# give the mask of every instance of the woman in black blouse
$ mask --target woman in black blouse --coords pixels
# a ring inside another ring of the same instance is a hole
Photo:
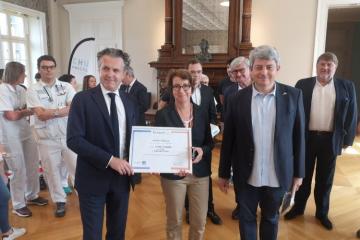
[[[192,146],[194,154],[193,163],[193,174],[188,174],[181,172],[174,174],[161,174],[161,183],[165,199],[166,207],[167,222],[166,231],[168,240],[173,239],[182,239],[182,215],[186,193],[188,194],[190,207],[190,220],[189,239],[196,240],[203,239],[205,230],[206,218],[208,206],[208,193],[209,176],[211,172],[210,159],[213,143],[210,131],[210,123],[206,113],[202,112],[199,107],[191,102],[193,83],[191,76],[186,70],[171,70],[168,75],[168,90],[174,100],[169,105],[157,112],[155,122],[155,126],[172,127],[186,127],[192,129]]]

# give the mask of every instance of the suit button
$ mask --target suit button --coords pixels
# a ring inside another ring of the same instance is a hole
[[[251,167],[252,165],[252,163],[247,164]]]
[[[250,152],[254,152],[254,148],[250,148]]]

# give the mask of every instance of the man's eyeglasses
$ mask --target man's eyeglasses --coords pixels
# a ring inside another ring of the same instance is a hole
[[[181,87],[184,91],[189,91],[187,90],[191,89],[191,85],[189,84],[186,84],[182,85],[173,85],[172,88],[173,90],[180,91]]]
[[[50,66],[41,66],[39,67],[43,70],[48,70],[46,71],[50,70],[54,70],[56,66],[54,65]]]

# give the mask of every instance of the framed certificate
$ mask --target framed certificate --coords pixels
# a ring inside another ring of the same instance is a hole
[[[189,173],[192,173],[192,149],[191,128],[156,127],[146,127],[134,126],[132,128],[130,148],[129,161],[135,172],[142,173],[176,173],[182,170]]]

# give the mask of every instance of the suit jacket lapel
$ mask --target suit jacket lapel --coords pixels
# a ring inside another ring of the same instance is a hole
[[[288,109],[287,104],[289,103],[288,98],[288,94],[287,92],[280,84],[276,83],[275,100],[276,107],[275,126],[275,132],[274,139],[276,140],[279,134],[279,131],[281,131],[282,121],[283,117],[290,113],[287,112]]]
[[[341,83],[342,82],[338,81],[335,77],[333,78],[335,90],[336,95],[335,102],[334,121],[335,123],[336,116],[335,118],[336,113],[339,113],[341,111],[340,106],[341,101],[340,100],[342,95],[343,95]],[[335,124],[334,125],[335,127]]]
[[[112,131],[113,134],[112,123],[111,125],[110,115],[108,111],[104,97],[101,90],[100,83],[93,91],[92,97],[99,108],[107,124]]]
[[[245,100],[243,104],[238,104],[238,106],[243,109],[241,109],[237,112],[243,112],[245,113],[247,129],[249,129],[251,138],[253,138],[252,123],[251,109],[252,93],[252,86],[250,86],[246,89],[243,90],[246,91]],[[237,94],[236,92],[235,94]]]

